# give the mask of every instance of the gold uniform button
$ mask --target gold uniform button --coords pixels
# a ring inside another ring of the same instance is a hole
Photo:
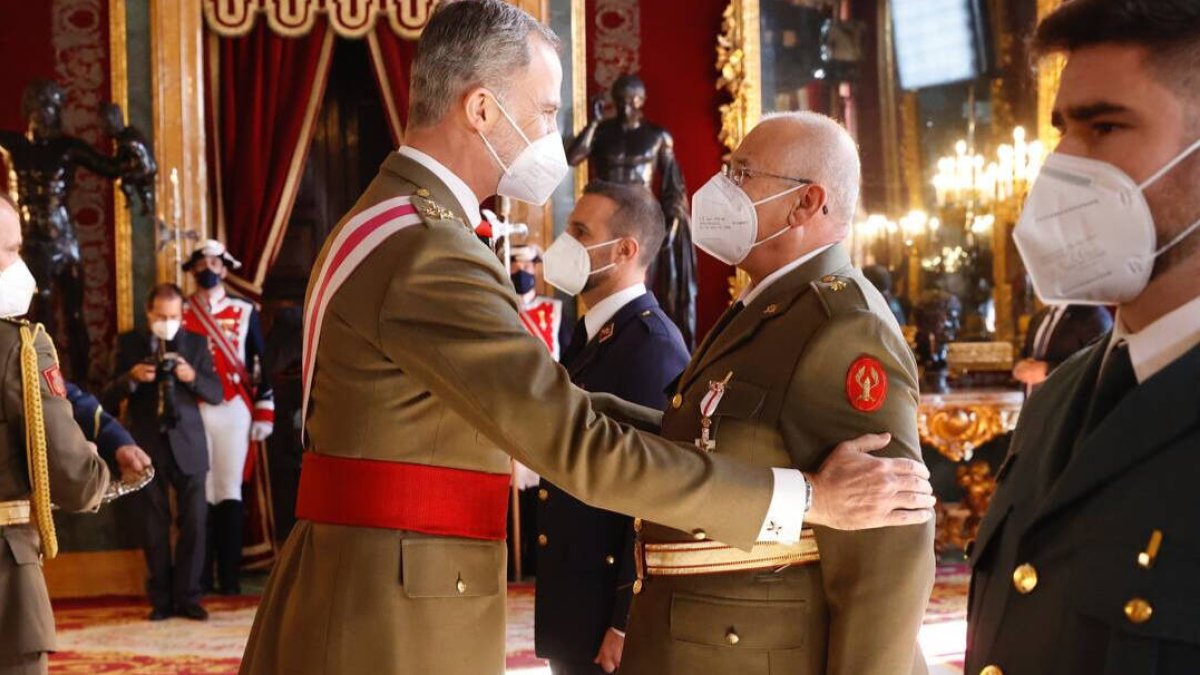
[[[707,537],[706,532],[702,529],[694,529],[692,533],[693,538],[698,541],[704,541]]]
[[[548,500],[549,494],[546,488],[539,489],[537,494],[539,500],[544,502]]]
[[[456,584],[456,589],[459,594],[464,594],[467,589],[467,585],[465,581],[459,578]]]
[[[980,671],[979,675],[1004,675],[1003,671],[997,666],[993,665],[989,665],[984,668]]]
[[[1143,624],[1150,620],[1153,613],[1153,609],[1149,602],[1141,598],[1135,598],[1126,603],[1124,608],[1124,612],[1129,621],[1134,624]]]
[[[639,579],[634,581],[632,588],[632,591],[634,595],[640,594],[643,588],[643,581]]]
[[[1036,569],[1030,564],[1021,564],[1014,572],[1012,577],[1014,587],[1020,594],[1027,595],[1033,592],[1038,584],[1038,574]]]
[[[610,566],[614,565],[615,563],[615,557],[611,555],[609,555],[605,557],[605,563]]]
[[[633,521],[633,527],[635,532],[639,534],[642,530],[643,522],[641,518],[635,518]]]
[[[683,398],[681,394],[675,394],[671,401],[672,408],[677,409],[681,407],[683,402]]]
[[[539,546],[544,547],[548,545],[548,539],[547,535],[543,534],[539,534],[537,538],[537,542]]]
[[[737,633],[733,627],[728,629],[725,635],[725,641],[731,646],[736,646],[740,641],[740,637]]]

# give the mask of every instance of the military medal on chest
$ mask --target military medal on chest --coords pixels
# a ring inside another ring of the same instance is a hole
[[[711,452],[716,449],[716,443],[712,435],[712,417],[716,412],[725,393],[727,386],[733,375],[731,370],[722,381],[710,380],[707,394],[700,401],[701,425],[700,435],[695,441],[695,447],[702,452]]]

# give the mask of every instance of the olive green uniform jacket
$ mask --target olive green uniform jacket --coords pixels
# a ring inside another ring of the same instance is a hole
[[[700,403],[713,382],[729,380],[712,420],[716,446],[711,453],[749,465],[816,471],[837,443],[868,433],[890,432],[894,440],[878,455],[921,460],[916,422],[918,396],[915,362],[885,301],[851,264],[844,247],[836,244],[778,279],[703,343],[686,371],[663,421],[664,436],[692,443],[701,435]],[[621,675],[692,675],[736,673],[740,675],[897,675],[927,671],[916,639],[934,580],[933,522],[921,525],[850,532],[814,527],[821,561],[775,570],[687,576],[650,576],[634,598]],[[640,537],[649,542],[689,541],[697,534],[645,522]]]
[[[51,498],[59,507],[68,511],[84,511],[97,509],[109,481],[108,469],[86,440],[74,417],[58,367],[57,357],[51,339],[39,331],[35,340],[42,397]],[[54,620],[42,571],[41,540],[33,523],[0,528],[0,662],[10,661],[21,655],[55,650]],[[0,502],[28,500],[31,492],[26,453],[25,410],[22,383],[20,321],[0,320]]]
[[[472,231],[448,188],[419,163],[394,152],[346,219],[388,199],[410,195],[425,223],[398,231],[374,250],[331,298],[317,350],[307,428],[313,451],[337,456],[424,464],[494,473],[509,473],[511,456],[588,503],[608,510],[644,515],[681,528],[703,527],[732,544],[750,547],[759,532],[771,498],[773,480],[771,471],[698,454],[599,414],[609,408],[645,428],[657,428],[660,414],[575,388],[541,343],[523,329],[508,272]],[[268,583],[240,672],[256,675],[402,673],[449,675],[500,675],[505,661],[505,543],[300,521],[290,536]],[[329,253],[327,243],[315,270]]]

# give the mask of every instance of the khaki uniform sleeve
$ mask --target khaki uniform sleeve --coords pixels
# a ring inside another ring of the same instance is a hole
[[[916,424],[918,397],[915,364],[901,337],[878,316],[863,309],[834,316],[811,341],[794,375],[782,420],[786,444],[800,466],[813,471],[838,443],[869,433],[890,432],[894,438],[889,446],[875,455],[921,460]],[[917,653],[917,636],[933,583],[935,567],[933,545],[934,523],[851,532],[814,527],[821,555],[821,571],[830,613],[828,675],[893,675],[912,672]],[[847,375],[852,364],[862,355],[874,357],[886,370],[888,385],[885,403],[875,412],[861,412],[851,405],[847,390]]]
[[[715,456],[695,453],[661,438],[619,424],[596,412],[588,395],[571,384],[566,371],[552,360],[543,345],[528,335],[518,319],[515,296],[499,263],[460,226],[434,224],[420,235],[426,238],[411,260],[396,271],[380,316],[380,342],[390,358],[497,446],[545,478],[593,506],[649,519],[683,530],[701,528],[727,544],[749,548],[759,531],[772,494],[773,478],[769,470],[732,463]]]
[[[38,378],[41,390],[48,463],[51,500],[61,508],[70,512],[96,510],[110,481],[108,468],[86,440],[74,418],[72,408],[63,391],[51,391],[49,375],[58,370],[58,361],[52,341],[44,332],[38,331],[35,343],[38,359]],[[11,419],[21,419],[25,425],[24,402],[19,376],[21,372],[20,349],[19,345],[9,356],[8,372],[13,374],[6,383],[6,405]],[[19,438],[24,438],[23,427]]]
[[[628,425],[647,432],[656,434],[661,432],[663,415],[662,411],[639,405],[607,393],[588,392],[593,410],[619,423]]]

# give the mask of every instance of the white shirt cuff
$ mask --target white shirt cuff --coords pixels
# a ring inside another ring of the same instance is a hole
[[[758,537],[759,542],[777,542],[787,544],[794,544],[800,540],[807,499],[806,481],[800,471],[792,469],[773,468],[774,488],[768,510]]]

